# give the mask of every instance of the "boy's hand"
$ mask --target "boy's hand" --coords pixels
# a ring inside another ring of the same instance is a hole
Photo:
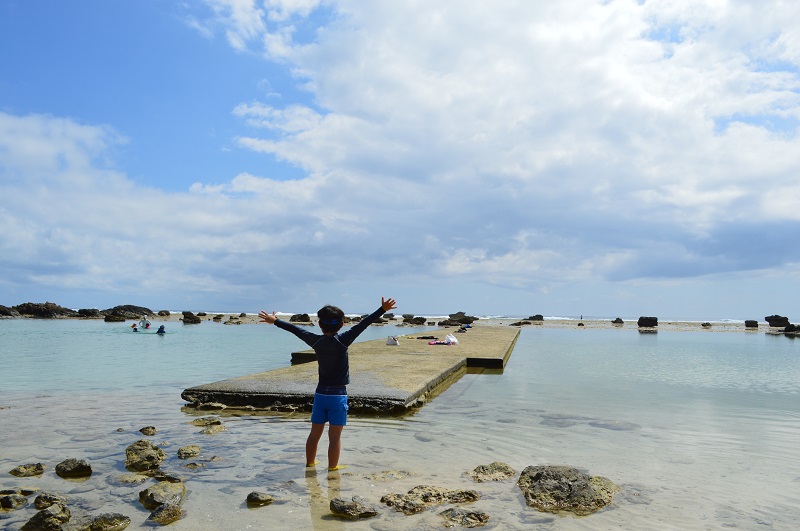
[[[385,299],[382,296],[382,301],[381,306],[384,312],[388,311],[397,307],[396,302],[393,298]]]
[[[267,312],[262,310],[258,315],[262,323],[263,322],[269,324],[273,324],[277,321],[276,312],[275,314],[274,310],[272,314],[268,313]]]

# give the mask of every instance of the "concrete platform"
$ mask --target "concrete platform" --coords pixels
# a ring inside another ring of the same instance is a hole
[[[351,381],[348,387],[350,411],[362,413],[401,414],[424,404],[466,373],[468,367],[502,369],[510,356],[519,334],[519,328],[475,325],[465,333],[454,333],[454,327],[399,337],[399,345],[386,345],[386,339],[358,342],[349,347]],[[197,386],[184,390],[182,398],[196,407],[211,403],[219,403],[229,407],[268,409],[279,411],[310,411],[317,380],[317,363],[306,363],[316,359],[313,351],[292,352],[292,366]],[[447,333],[452,333],[459,341],[458,345],[429,345],[427,339],[415,339],[419,336],[434,336],[443,340]]]

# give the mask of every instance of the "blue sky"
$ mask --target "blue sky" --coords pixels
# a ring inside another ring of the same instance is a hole
[[[331,302],[352,313],[370,311],[384,295],[398,299],[401,313],[545,314],[704,319],[760,319],[775,312],[798,319],[800,249],[793,243],[800,228],[800,5],[794,2],[573,0],[562,2],[375,2],[307,0],[81,1],[1,0],[0,11],[0,305],[50,301],[76,308],[139,304],[156,309],[224,311],[310,311]]]

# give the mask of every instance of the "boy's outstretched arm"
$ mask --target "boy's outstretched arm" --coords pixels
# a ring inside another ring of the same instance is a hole
[[[277,321],[276,312],[268,313],[262,310],[258,315],[261,321],[268,324],[273,324]]]
[[[386,312],[397,307],[396,302],[393,298],[385,299],[382,296],[382,300],[381,307],[385,313]]]

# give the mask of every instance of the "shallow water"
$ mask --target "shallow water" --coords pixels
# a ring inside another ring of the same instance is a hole
[[[194,326],[169,323],[167,336],[132,332],[124,325],[93,321],[0,320],[0,431],[0,488],[34,487],[69,495],[72,514],[118,512],[132,517],[131,529],[146,529],[148,512],[138,502],[138,492],[148,485],[120,484],[127,445],[144,438],[137,429],[151,424],[160,430],[151,440],[168,452],[165,468],[184,477],[189,492],[184,502],[185,518],[169,526],[174,529],[442,529],[441,506],[410,517],[383,506],[377,519],[344,523],[329,515],[328,499],[359,495],[378,505],[382,494],[405,492],[419,484],[479,490],[483,498],[469,507],[491,515],[487,529],[796,529],[800,502],[800,341],[761,333],[661,332],[647,335],[627,330],[523,329],[504,373],[468,374],[412,416],[403,419],[351,418],[343,436],[343,472],[305,471],[303,447],[308,428],[308,416],[222,415],[226,432],[203,436],[189,421],[202,413],[184,409],[179,393],[189,386],[289,365],[289,352],[304,347],[291,335],[264,325],[226,326],[209,322]],[[609,508],[585,518],[549,515],[527,508],[514,482],[475,484],[463,472],[493,461],[505,461],[519,472],[528,465],[567,464],[609,478],[623,488]],[[54,474],[55,465],[69,457],[88,459],[95,473],[83,482],[65,481]],[[32,506],[0,514],[0,527],[18,528],[36,512]],[[40,478],[15,478],[6,472],[21,463],[45,462],[47,470]],[[177,448],[189,444],[201,445],[200,468],[191,471],[176,455]],[[261,509],[247,509],[244,498],[254,489],[272,494],[277,502]],[[371,339],[423,329],[370,327],[361,339]],[[404,470],[410,475],[385,481],[371,476],[387,470]],[[319,459],[325,464],[323,438]]]

